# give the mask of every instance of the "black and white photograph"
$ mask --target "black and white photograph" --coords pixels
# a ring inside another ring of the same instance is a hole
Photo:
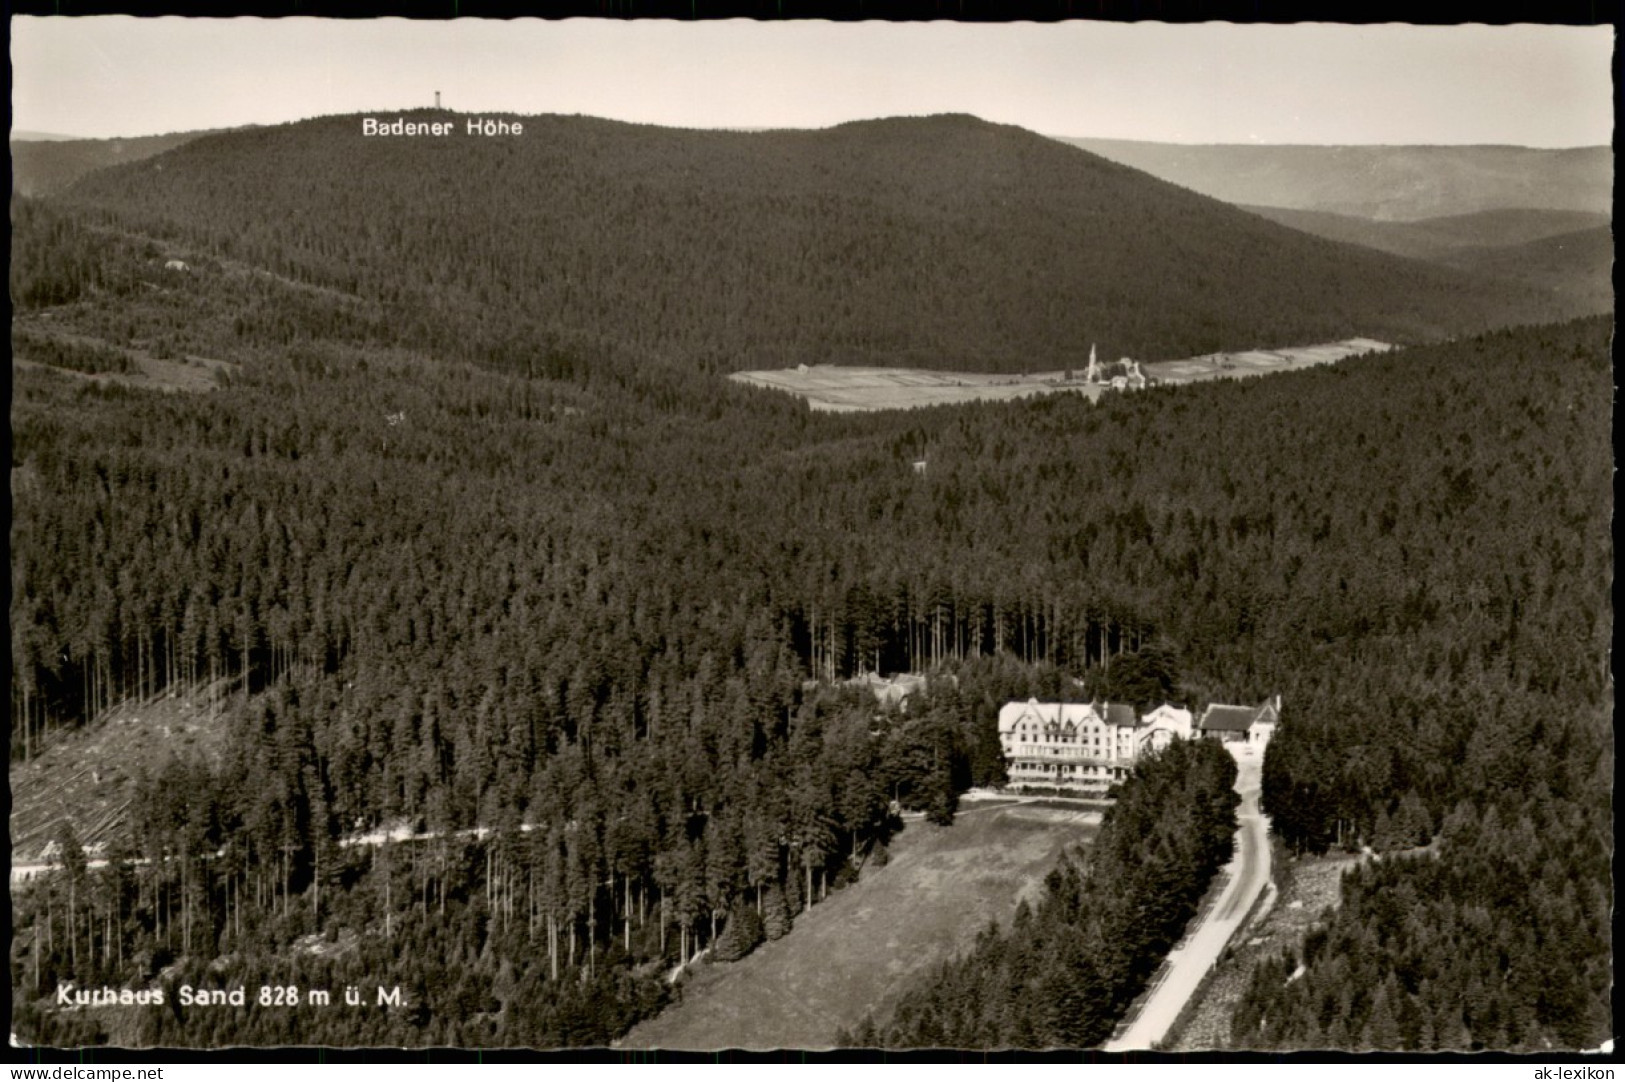
[[[10,1028],[19,1049],[442,1049],[648,1054],[802,1051],[1081,1052],[1100,1064],[1204,1054],[1613,1052],[1613,26],[1265,23],[13,17],[11,33]]]

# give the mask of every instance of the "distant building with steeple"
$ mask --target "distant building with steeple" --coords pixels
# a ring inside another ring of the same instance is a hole
[[[1096,346],[1092,342],[1088,365],[1084,375],[1085,382],[1096,383],[1101,382],[1101,374],[1096,353]]]

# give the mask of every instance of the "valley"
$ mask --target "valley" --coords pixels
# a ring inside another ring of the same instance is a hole
[[[921,369],[874,369],[824,365],[804,366],[795,369],[736,372],[728,377],[738,382],[785,391],[807,401],[812,410],[841,413],[957,404],[980,401],[1005,401],[1058,392],[1077,393],[1092,400],[1113,389],[1109,381],[1090,382],[1083,370],[1044,372],[1015,376],[980,373],[943,372]],[[1392,346],[1370,339],[1353,339],[1319,345],[1215,354],[1187,359],[1145,363],[1141,368],[1151,385],[1177,385],[1292,371],[1335,362],[1354,355],[1387,350]]]

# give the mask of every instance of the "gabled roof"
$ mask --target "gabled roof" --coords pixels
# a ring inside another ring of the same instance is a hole
[[[1007,703],[999,711],[999,730],[1000,734],[1012,732],[1024,720],[1032,722],[1047,730],[1054,731],[1066,726],[1075,732],[1077,726],[1099,719],[1097,710],[1092,704],[1080,703],[1041,703],[1034,699],[1024,702],[1018,701]]]
[[[1133,708],[1126,704],[1106,703],[1104,709],[1104,714],[1107,724],[1117,727],[1135,727],[1138,722]]]
[[[1258,707],[1215,704],[1207,707],[1198,723],[1198,728],[1204,731],[1240,732],[1248,730],[1260,712]]]
[[[1141,727],[1173,727],[1188,732],[1194,723],[1194,716],[1191,711],[1164,703],[1141,717]]]

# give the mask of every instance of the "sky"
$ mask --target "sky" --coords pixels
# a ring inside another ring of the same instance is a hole
[[[102,138],[283,122],[317,115],[394,112],[441,102],[456,112],[575,113],[685,128],[821,127],[867,117],[962,112],[1048,134],[1190,143],[1431,144],[1497,143],[1549,147],[1609,144],[1613,129],[1612,27],[1259,25],[1065,22],[1038,24],[472,20],[152,19],[109,16],[12,18],[13,130]]]

